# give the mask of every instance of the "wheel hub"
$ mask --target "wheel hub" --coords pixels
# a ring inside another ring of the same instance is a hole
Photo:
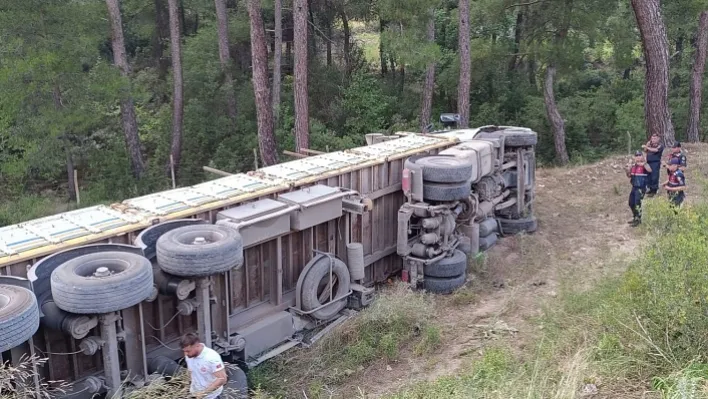
[[[111,274],[110,270],[106,267],[100,267],[98,268],[97,268],[94,274],[95,277],[107,277],[111,275]]]
[[[207,240],[203,237],[196,237],[194,240],[193,244],[195,245],[199,245],[206,244],[207,242]]]

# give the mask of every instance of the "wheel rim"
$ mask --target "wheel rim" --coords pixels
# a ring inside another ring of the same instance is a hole
[[[179,234],[177,234],[175,238],[177,242],[183,245],[195,246],[199,246],[206,245],[213,243],[218,242],[224,239],[225,235],[218,231],[186,231]]]
[[[75,268],[74,271],[76,275],[86,278],[104,278],[116,275],[125,272],[129,267],[129,262],[118,259],[97,259],[82,264]]]
[[[432,166],[449,167],[458,166],[460,165],[456,158],[452,157],[430,156],[432,157],[428,157],[422,158],[416,162],[418,164],[422,166]]]

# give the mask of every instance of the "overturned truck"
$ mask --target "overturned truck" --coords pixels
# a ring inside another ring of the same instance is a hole
[[[466,283],[467,257],[492,247],[500,235],[534,231],[537,223],[533,215],[536,133],[526,128],[489,126],[476,129],[452,130],[428,134],[400,133],[393,136],[369,135],[365,147],[314,156],[129,200],[109,206],[96,206],[0,228],[0,352],[3,362],[20,363],[30,355],[45,359],[29,383],[39,385],[41,380],[72,382],[72,388],[58,396],[81,398],[106,393],[111,395],[148,384],[155,374],[174,374],[180,370],[182,354],[177,341],[184,332],[195,332],[228,361],[241,366],[230,371],[230,385],[243,393],[247,388],[243,371],[295,346],[311,344],[374,300],[374,285],[398,274],[413,287],[446,294]]]

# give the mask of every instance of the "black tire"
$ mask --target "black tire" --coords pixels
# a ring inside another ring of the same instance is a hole
[[[440,183],[459,183],[468,181],[471,177],[473,170],[473,163],[469,160],[449,155],[435,155],[433,156],[426,156],[413,159],[413,162],[422,169],[423,180],[427,182]]]
[[[451,184],[431,183],[424,183],[423,190],[423,196],[425,200],[445,202],[446,201],[454,201],[463,200],[469,197],[471,193],[470,184],[466,182],[464,183]]]
[[[460,250],[455,250],[452,256],[444,258],[434,264],[424,266],[424,273],[426,277],[449,278],[460,276],[466,272],[467,268],[467,257],[465,253]]]
[[[491,200],[502,191],[502,188],[499,180],[494,178],[490,176],[482,177],[479,182],[475,184],[475,191],[478,195],[480,201],[489,201]]]
[[[212,225],[194,225],[177,228],[169,231],[161,236],[157,242],[157,261],[162,270],[172,275],[184,277],[203,277],[223,273],[235,268],[240,268],[243,264],[243,242],[239,233],[234,229],[222,226]],[[195,238],[205,238],[206,243],[200,244],[194,244]]]
[[[245,372],[239,368],[234,366],[229,366],[227,369],[228,380],[225,386],[224,392],[222,393],[221,397],[225,399],[247,399],[249,396],[248,381]]]
[[[513,235],[521,233],[534,233],[537,229],[537,219],[534,217],[528,217],[530,218],[516,219],[498,219],[500,224],[501,230],[503,235]]]
[[[498,230],[498,224],[496,219],[492,218],[488,218],[479,224],[480,228],[479,229],[479,235],[482,236],[487,236],[491,234],[496,233]]]
[[[449,294],[453,292],[457,289],[463,286],[466,282],[466,273],[459,276],[448,278],[426,277],[424,279],[424,289],[429,292],[439,294]]]
[[[148,259],[137,254],[121,252],[100,252],[82,256],[72,259],[57,267],[51,274],[51,287],[53,299],[57,306],[66,312],[78,314],[99,314],[113,312],[129,308],[147,299],[152,294],[154,281],[151,263]],[[104,277],[97,277],[93,274],[100,268],[106,268],[111,274]]]
[[[303,281],[301,288],[301,305],[304,311],[310,311],[323,305],[319,299],[320,291],[325,288],[327,279],[330,271],[330,258],[334,262],[332,266],[332,273],[337,276],[336,290],[334,290],[332,295],[333,299],[345,295],[350,289],[350,275],[347,267],[341,260],[322,255],[319,255],[312,260],[313,265],[308,271]],[[320,320],[329,320],[338,314],[347,305],[347,297],[332,303],[310,314],[313,317]]]
[[[480,236],[479,243],[479,250],[482,251],[486,251],[493,247],[497,243],[498,239],[498,237],[496,233],[494,233],[487,236]]]
[[[509,129],[501,131],[505,138],[504,144],[506,148],[521,147],[535,146],[538,140],[536,132],[529,130],[524,130]]]
[[[25,288],[12,285],[0,285],[0,353],[15,348],[31,338],[38,330],[40,321],[39,310],[36,297],[33,292]]]

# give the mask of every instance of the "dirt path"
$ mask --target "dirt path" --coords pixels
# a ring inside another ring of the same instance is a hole
[[[465,362],[490,342],[503,342],[516,351],[522,351],[538,332],[538,327],[531,319],[540,315],[544,304],[552,303],[561,290],[585,290],[600,278],[623,272],[612,268],[617,262],[605,262],[620,256],[630,256],[637,250],[641,236],[626,223],[632,218],[627,203],[629,186],[623,168],[628,160],[627,156],[611,158],[596,164],[568,169],[542,169],[537,171],[537,200],[535,211],[540,223],[537,234],[502,239],[475,268],[474,280],[463,292],[440,299],[439,323],[442,330],[442,344],[435,355],[424,358],[404,354],[398,362],[376,364],[361,373],[345,387],[340,388],[335,396],[358,397],[363,390],[369,399],[399,391],[418,381],[454,374]],[[708,145],[688,146],[689,161],[693,171],[705,170],[708,160]],[[687,177],[690,188],[689,197],[702,194],[703,172],[689,173]]]

